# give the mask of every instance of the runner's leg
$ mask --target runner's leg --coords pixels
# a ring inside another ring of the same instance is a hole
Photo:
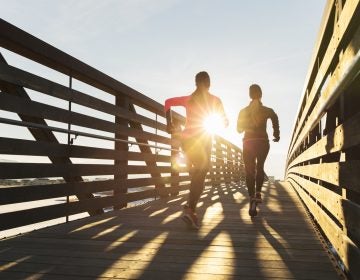
[[[248,191],[250,197],[254,197],[255,193],[255,164],[256,156],[253,150],[253,141],[244,141],[243,146],[243,156],[245,168],[246,184]]]
[[[268,154],[270,146],[268,141],[258,141],[257,144],[257,151],[256,178],[256,191],[257,193],[261,193],[262,185],[263,185],[265,172],[264,171],[264,164]]]

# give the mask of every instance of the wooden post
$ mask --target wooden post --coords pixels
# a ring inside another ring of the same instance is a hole
[[[220,172],[219,167],[220,169],[219,151],[219,140],[220,139],[216,138],[215,149],[214,153],[216,158],[215,159],[215,173],[214,171],[215,177],[213,184],[217,186],[219,181],[220,176]],[[220,148],[221,150],[221,147]]]
[[[212,187],[214,184],[215,179],[216,175],[216,166],[214,166],[216,159],[214,159],[214,155],[216,156],[216,153],[214,154],[214,140],[215,138],[213,136],[212,140],[210,156],[209,176],[211,184]]]
[[[114,195],[124,194],[127,193],[127,184],[125,183],[127,178],[127,171],[128,161],[127,157],[125,158],[115,160],[116,172],[114,176],[114,180],[119,182],[114,190]],[[116,100],[115,102],[116,106],[126,109],[130,108],[129,107],[129,98],[122,96],[116,96]],[[115,151],[129,152],[129,148],[128,143],[119,142],[115,142]],[[128,126],[129,124],[128,120],[117,116],[115,118],[115,122],[117,125]],[[121,135],[115,132],[115,138],[128,141],[128,136]],[[120,204],[114,205],[114,209],[119,209],[123,208],[127,206],[126,202]]]
[[[231,163],[232,165],[231,160],[232,160],[231,155],[231,149],[230,145],[227,144],[226,149],[227,149],[226,154],[227,152],[226,160],[227,158],[226,163],[226,174],[227,172],[226,177],[227,177],[226,181],[228,184],[231,183],[232,178],[231,177]]]
[[[132,128],[143,131],[142,124],[133,121],[129,121],[129,126]],[[147,154],[151,154],[152,152],[150,147],[141,145],[139,147],[141,153]],[[150,173],[151,177],[157,178],[161,177],[161,173],[156,170],[152,170]],[[135,137],[135,140],[139,143],[143,143],[148,144],[148,140],[140,137]],[[161,189],[165,187],[164,183],[160,183],[155,185],[156,189],[161,193]],[[136,113],[136,110],[134,105],[133,104],[129,104],[128,110],[129,108],[130,112]],[[151,161],[147,161],[145,160],[146,165],[149,166],[157,166],[157,163],[155,163]]]

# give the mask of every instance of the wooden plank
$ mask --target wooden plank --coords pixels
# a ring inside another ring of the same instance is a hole
[[[112,196],[92,198],[91,199],[79,201],[48,206],[46,206],[4,213],[0,214],[0,230],[3,230],[13,228],[49,220],[64,217],[67,215],[71,215],[112,206],[119,204],[151,198],[155,198],[157,190],[153,189],[152,190],[148,190],[131,193],[121,194]]]
[[[74,176],[83,176],[106,175],[113,175],[116,171],[113,165],[89,164],[58,164],[36,163],[14,163],[0,163],[0,179],[11,179],[32,178],[55,177],[62,177],[71,174]]]
[[[37,246],[39,248],[47,248],[51,247],[55,249],[70,249],[93,252],[103,250],[106,245],[109,251],[116,252],[120,254],[127,251],[139,249],[139,245],[135,242],[130,241],[126,242],[120,241],[110,245],[108,241],[99,239],[94,242],[94,240],[88,239],[74,239],[68,238],[64,239],[58,238],[50,238],[42,237],[35,239],[37,244],[33,244],[29,243],[35,238],[19,238],[18,240],[14,241],[9,240],[8,246],[21,246],[25,248],[32,248]],[[166,251],[165,255],[173,256],[171,255],[196,256],[199,250],[209,254],[208,255],[219,258],[222,254],[226,259],[229,254],[229,258],[234,258],[234,255],[231,255],[232,252],[242,254],[249,254],[248,259],[253,259],[257,254],[253,247],[239,246],[214,246],[208,242],[205,244],[192,244],[184,245],[179,247],[178,244],[169,244],[162,242],[159,240],[149,240],[148,246],[144,247],[143,254],[155,254],[158,250],[160,244],[162,250]],[[307,257],[312,258],[328,258],[326,252],[316,249],[311,249],[291,248],[293,254],[292,258],[300,258],[306,260]],[[289,249],[280,247],[274,248],[269,247],[260,249],[262,253],[270,255],[270,259],[277,255],[276,260],[279,260],[279,254],[282,254]],[[152,239],[155,239],[159,236],[155,235]]]
[[[124,158],[115,160],[114,164],[116,169],[118,170],[114,176],[114,180],[119,180],[123,182],[122,184],[118,184],[118,187],[114,189],[114,195],[120,195],[128,192],[128,188],[126,179],[128,178],[128,172],[126,172],[127,167],[128,169],[129,162],[125,156]],[[116,96],[115,101],[116,106],[128,111],[130,101],[129,98],[121,96]],[[115,142],[114,145],[115,150],[119,152],[129,152],[129,147],[128,143],[124,142]],[[115,119],[115,123],[124,127],[129,127],[129,121],[126,119],[117,116]],[[117,132],[115,135],[115,138],[120,139],[124,141],[128,141],[129,139],[128,135]],[[125,203],[118,203],[120,204],[114,205],[114,209],[120,209],[125,207],[128,205]]]
[[[157,183],[170,184],[172,183],[177,185],[182,182],[188,182],[191,178],[188,176],[181,176],[177,178],[168,177],[150,178],[139,178],[135,179],[113,180],[95,181],[87,182],[75,182],[44,185],[13,186],[0,188],[0,205],[33,201],[61,197],[69,195],[69,196],[78,194],[102,192],[107,191],[112,191],[120,185],[125,184],[130,188],[152,186]],[[169,188],[166,188],[165,192],[169,192]],[[181,191],[183,186],[180,185]]]
[[[137,254],[133,253],[133,258],[124,256],[120,259],[118,259],[110,252],[108,253],[110,257],[106,257],[103,253],[99,252],[99,256],[97,259],[90,251],[88,257],[83,254],[72,254],[69,252],[67,261],[76,262],[81,268],[88,261],[89,266],[94,265],[101,265],[108,264],[109,261],[113,261],[114,267],[123,267],[125,270],[132,263],[133,265],[142,264],[148,265],[152,262],[150,258],[144,256],[144,259],[135,259]],[[59,257],[48,250],[38,250],[31,262],[37,263],[56,264],[61,261],[67,263],[66,258],[62,251],[59,250]],[[270,260],[266,260],[256,263],[256,260],[244,260],[238,264],[239,266],[257,268],[255,267],[286,269],[286,265],[280,261]],[[184,258],[173,256],[168,259],[164,258],[158,259],[158,264],[167,267],[172,267],[172,269],[176,269],[175,265],[182,264],[186,264],[191,265],[193,261],[193,258],[184,256]],[[297,267],[299,271],[302,269],[309,267],[309,270],[314,271],[331,271],[332,267],[327,264],[317,263],[314,266],[314,262],[305,262],[299,262]],[[198,267],[206,264],[213,265],[219,264],[219,261],[223,265],[234,266],[231,258],[227,259],[204,257],[197,263]],[[1,260],[11,262],[16,261],[16,258],[21,259],[22,255],[20,254],[26,254],[28,250],[21,251],[18,253],[14,252],[10,252],[5,256],[3,256]],[[294,265],[295,261],[289,260],[290,264]]]
[[[112,175],[120,173],[116,165],[104,164],[63,164],[31,163],[20,163],[6,162],[4,163],[0,163],[0,179],[12,179],[33,178],[56,177],[63,177],[68,174],[72,174],[78,176]],[[171,173],[171,166],[152,166],[154,167],[129,165],[121,171],[127,174],[150,174],[155,172],[162,173]],[[186,172],[187,168],[184,168],[179,171]]]
[[[130,127],[134,128],[134,129],[142,131],[142,125],[138,123],[129,121],[131,122],[129,122]],[[140,151],[143,153],[152,153],[150,147],[146,146],[139,146]],[[153,168],[150,173],[152,177],[160,177],[160,171],[156,168],[154,168]],[[148,143],[147,139],[142,136],[139,136],[135,138],[138,143],[144,143],[148,144]],[[128,105],[129,111],[136,113],[136,110],[134,105],[132,104],[130,104]],[[155,165],[155,167],[157,166],[157,164],[153,162],[151,162],[145,161],[145,162],[148,167],[151,166]],[[160,188],[164,187],[164,185],[160,184],[155,187]],[[172,144],[170,139],[170,145]],[[168,171],[171,172],[171,171],[172,170]]]
[[[290,178],[299,184],[302,188],[308,192],[319,202],[335,217],[336,217],[341,224],[344,224],[344,216],[343,209],[341,201],[342,197],[336,193],[308,180],[294,174],[292,174],[288,177]]]
[[[69,88],[33,74],[12,66],[2,64],[0,67],[0,79],[7,82],[18,86],[28,88],[55,97],[68,101],[109,114],[123,118],[165,131],[166,127],[163,123],[157,122],[150,118],[133,113],[123,109],[115,105],[73,89],[69,89]]]
[[[360,268],[358,265],[360,262],[360,250],[341,230],[326,214],[304,191],[301,186],[296,183],[290,181],[292,186],[295,188],[301,198],[309,209],[311,213],[327,237],[338,253],[347,270],[355,279],[360,276]]]
[[[326,163],[306,165],[304,166],[296,166],[289,169],[288,174],[295,173],[307,176],[324,181],[343,188],[349,189],[355,192],[360,193],[360,187],[358,183],[360,180],[360,173],[358,172],[360,169],[360,161],[352,160],[354,161]]]
[[[360,206],[351,201],[343,198],[341,202],[343,210],[343,215],[345,220],[344,222],[346,229],[348,233],[355,242],[355,243],[360,244]]]
[[[166,137],[136,129],[128,128],[127,126],[121,125],[108,121],[89,116],[79,113],[74,112],[37,102],[9,95],[5,93],[0,94],[0,109],[28,116],[56,121],[66,123],[70,123],[76,125],[107,132],[115,133],[119,135],[134,137],[139,137],[166,144],[170,144],[170,139]]]
[[[231,269],[228,267],[219,265],[215,266],[198,265],[194,266],[182,265],[173,266],[159,265],[152,263],[148,264],[154,269],[142,271],[144,266],[134,262],[132,266],[126,268],[122,267],[114,267],[107,269],[108,263],[106,267],[96,266],[90,266],[85,269],[79,270],[76,265],[72,264],[47,265],[26,261],[18,266],[14,262],[12,268],[8,271],[15,272],[27,272],[32,275],[33,274],[45,270],[44,276],[49,275],[52,280],[51,274],[62,275],[66,280],[68,276],[87,277],[92,277],[98,279],[99,274],[107,279],[162,279],[188,279],[211,280],[220,280],[242,278],[251,280],[256,279],[264,279],[264,274],[271,279],[339,279],[331,272],[307,271],[308,278],[302,277],[303,273],[300,271],[293,271],[294,277],[287,269],[280,269],[268,268],[266,274],[260,270],[253,269],[255,268],[242,267]],[[50,267],[52,268],[48,273],[44,267]],[[232,274],[228,271],[234,271]]]
[[[114,180],[105,180],[103,181],[79,182],[60,183],[45,185],[35,185],[21,186],[1,187],[0,190],[0,204],[2,205],[14,203],[19,203],[47,199],[74,195],[83,193],[95,193],[99,192],[110,191],[114,189],[118,182]]]
[[[330,71],[329,69],[333,61],[337,58],[336,54],[339,50],[338,46],[342,44],[345,39],[345,33],[352,26],[358,26],[358,19],[354,15],[359,13],[358,8],[360,2],[358,0],[354,1],[345,2],[344,8],[339,20],[335,26],[334,33],[337,36],[332,36],[324,55],[320,66],[314,65],[313,71],[317,71],[316,77],[312,85],[308,85],[306,89],[310,89],[310,93],[306,101],[305,108],[298,112],[299,119],[293,133],[292,139],[289,146],[289,151],[292,151],[298,141],[302,141],[303,135],[299,136],[300,130],[304,131],[303,127],[305,122],[310,122],[308,117],[311,113],[309,111],[313,104],[316,96],[319,92],[319,88],[324,82],[327,75]],[[346,60],[350,60],[354,57],[359,46],[359,44],[356,44],[356,39],[359,35],[359,30],[354,34],[355,39],[349,43],[344,53],[344,57],[340,58],[338,64],[341,69],[341,65],[346,66]],[[332,76],[332,80],[335,76],[341,77],[336,74],[337,69]],[[316,112],[315,107],[311,112]],[[315,57],[322,57],[319,54]],[[290,159],[292,152],[288,156]],[[334,82],[329,83],[334,85]],[[340,72],[343,72],[342,68]]]
[[[114,123],[90,116],[75,112],[38,102],[23,98],[16,97],[6,93],[5,91],[0,94],[0,109],[16,113],[34,117],[39,117],[45,119],[52,120],[65,123],[70,123],[76,125],[109,132],[114,132],[116,128]]]
[[[56,156],[56,157],[65,155],[71,158],[80,158],[103,159],[123,159],[125,158],[130,161],[138,161],[159,162],[170,162],[170,156],[155,154],[136,152],[126,152],[116,151],[112,149],[98,148],[74,145],[70,146],[66,144],[53,143],[42,141],[37,141],[0,137],[0,154],[19,155],[49,156],[47,157]]]
[[[349,148],[360,144],[360,112],[353,116],[353,117],[337,127],[334,131],[329,132],[329,133],[307,149],[292,161],[290,162],[288,166],[291,167],[297,164],[313,159],[314,155],[320,157],[328,154],[337,152],[345,150]]]

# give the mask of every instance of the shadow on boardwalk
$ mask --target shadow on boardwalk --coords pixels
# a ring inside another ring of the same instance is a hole
[[[266,185],[264,189],[264,200],[258,216],[252,220],[247,213],[248,209],[245,186],[239,185],[218,186],[206,189],[199,205],[199,215],[203,217],[203,224],[199,231],[187,230],[179,219],[186,196],[181,196],[164,199],[139,207],[122,210],[53,227],[0,242],[0,254],[1,276],[7,279],[196,279],[338,279],[336,272],[315,233],[295,193],[291,190],[287,190],[279,183]]]

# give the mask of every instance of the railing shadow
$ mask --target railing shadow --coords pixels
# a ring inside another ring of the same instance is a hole
[[[325,254],[317,241],[311,240],[313,232],[304,219],[304,214],[297,208],[293,197],[279,184],[265,186],[264,204],[260,206],[259,216],[252,220],[248,215],[247,194],[245,187],[240,184],[229,184],[206,189],[199,205],[199,215],[204,217],[202,228],[198,231],[187,230],[179,219],[186,196],[180,196],[165,199],[139,207],[107,213],[101,216],[88,218],[82,221],[74,221],[67,225],[55,226],[1,242],[2,274],[18,279],[33,277],[37,279],[86,277],[94,279],[109,278],[152,279],[156,278],[167,279],[185,279],[189,278],[204,279],[245,279],[279,277],[303,279],[305,270],[307,276],[315,277],[329,268],[320,262],[317,256]],[[301,233],[307,230],[311,233]]]

